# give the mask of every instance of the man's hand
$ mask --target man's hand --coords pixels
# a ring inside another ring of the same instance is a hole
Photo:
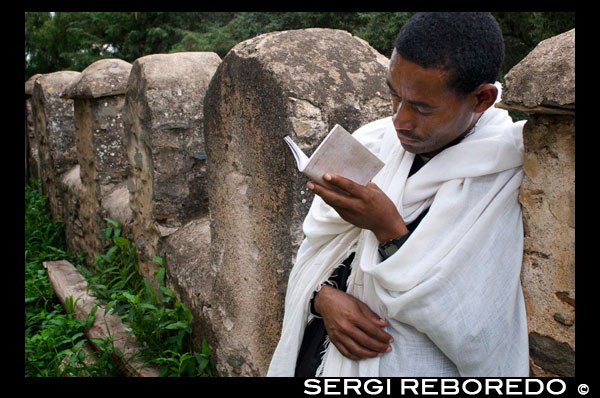
[[[389,324],[369,309],[367,305],[350,295],[326,284],[315,297],[315,310],[321,315],[330,340],[338,349],[342,355],[354,360],[358,360],[380,356],[387,352],[391,351],[392,336],[382,329]]]
[[[392,338],[383,328],[389,324],[383,320],[364,303],[349,294],[329,286],[324,286],[315,297],[315,309],[322,317],[330,340],[344,356],[354,360],[376,357],[390,351]],[[363,186],[339,175],[327,173],[323,176],[324,180],[348,193],[346,194],[334,191],[312,181],[308,182],[307,187],[335,209],[342,218],[360,228],[372,230],[379,242],[383,243],[408,233],[406,226],[395,205],[379,187],[373,183]]]
[[[323,177],[324,180],[348,193],[348,195],[334,191],[312,181],[307,184],[308,188],[323,199],[326,203],[333,207],[343,219],[360,228],[371,230],[375,235],[379,242],[383,243],[408,233],[406,226],[395,205],[377,185],[373,183],[363,186],[339,175],[326,173]]]

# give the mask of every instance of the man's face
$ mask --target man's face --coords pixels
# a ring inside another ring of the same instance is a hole
[[[414,63],[404,59],[394,50],[391,60],[387,78],[387,82],[392,96],[393,108],[393,123],[402,146],[409,152],[423,154],[432,156],[444,147],[468,131],[475,123],[477,114],[473,112],[476,102],[476,98],[473,94],[462,98],[449,91],[446,85],[447,72],[439,69],[424,68]]]

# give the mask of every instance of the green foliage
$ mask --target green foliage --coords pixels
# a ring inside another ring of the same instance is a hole
[[[25,360],[26,358],[25,376],[59,377],[64,376],[120,376],[118,370],[110,361],[110,351],[97,351],[91,354],[94,358],[94,362],[90,362],[82,347],[87,341],[84,332],[87,322],[75,318],[73,312],[64,313],[60,304],[54,304],[50,311],[42,308],[35,312],[30,311],[26,313]],[[103,346],[107,343],[103,341]]]
[[[91,366],[82,347],[87,341],[84,332],[86,321],[74,319],[73,308],[77,301],[70,297],[66,298],[66,312],[56,298],[42,262],[66,259],[74,263],[80,262],[82,258],[70,258],[65,250],[64,227],[62,223],[51,219],[47,204],[47,198],[41,194],[39,181],[33,180],[25,188],[25,376],[49,376],[53,377],[70,375],[77,376],[119,376],[118,370],[109,362],[109,356],[100,351],[95,354],[96,366]]]
[[[67,245],[64,238],[64,223],[51,219],[46,199],[40,192],[40,181],[32,180],[31,184],[26,185],[25,190],[25,297],[25,307],[26,313],[33,308],[38,308],[50,309],[55,302],[53,290],[43,266],[43,262],[64,259],[68,256],[63,248]]]
[[[130,327],[137,340],[144,348],[141,353],[144,360],[162,368],[160,376],[216,376],[215,364],[211,361],[209,347],[204,341],[201,353],[194,353],[192,345],[192,313],[182,302],[176,299],[174,292],[165,286],[165,276],[164,259],[155,256],[155,261],[159,266],[154,275],[155,286],[147,279],[141,277],[137,268],[137,260],[135,244],[121,235],[121,227],[119,222],[106,218],[107,226],[103,238],[109,242],[105,254],[95,254],[95,263],[92,271],[83,267],[79,271],[85,275],[92,293],[101,303],[106,305],[106,311],[118,314],[122,321]]]
[[[26,12],[25,17],[25,79],[36,73],[46,73],[62,70],[75,70],[80,71],[96,60],[103,58],[118,58],[131,62],[144,55],[169,52],[171,48],[183,38],[182,31],[200,32],[206,22],[219,23],[231,13],[192,13],[170,12],[56,12],[53,17],[50,13]]]
[[[95,261],[90,268],[84,264],[83,256],[74,257],[67,254],[62,223],[52,220],[47,207],[47,199],[40,193],[38,181],[26,186],[25,205],[25,346],[25,376],[124,376],[111,361],[111,357],[119,350],[113,345],[113,335],[106,340],[94,339],[94,343],[102,349],[93,352],[94,361],[90,362],[83,347],[87,340],[84,331],[92,325],[98,306],[94,307],[86,320],[75,318],[74,311],[78,298],[66,297],[64,310],[56,298],[42,262],[66,259],[73,263],[86,278],[90,291],[106,307],[106,313],[114,312],[130,327],[138,342],[145,346],[141,354],[144,360],[161,368],[161,376],[217,376],[207,342],[203,339],[201,352],[194,352],[192,345],[192,313],[183,303],[176,299],[174,292],[165,286],[164,259],[156,256],[155,260],[159,267],[154,276],[155,285],[139,276],[135,244],[122,236],[120,223],[106,218],[107,227],[102,237],[106,244],[102,254],[94,253]]]
[[[545,39],[565,32],[575,27],[575,12],[496,12],[492,13],[498,22],[502,30],[505,43],[505,59],[502,69],[504,75],[531,51],[541,41]]]
[[[411,12],[77,12],[58,12],[52,17],[50,13],[26,12],[25,17],[25,79],[36,73],[46,73],[62,70],[81,70],[100,58],[114,57],[132,62],[143,55],[187,51],[212,51],[223,57],[237,43],[266,32],[314,27],[329,28],[346,30],[370,43],[377,51],[389,57],[392,51],[395,38],[401,27],[415,13]],[[494,15],[502,28],[505,40],[506,55],[502,73],[504,74],[535,47],[539,41],[571,29],[575,26],[575,14],[571,12],[495,12]]]
[[[366,41],[378,51],[387,57],[391,57],[394,46],[395,39],[400,29],[410,18],[415,13],[411,12],[374,12],[370,13],[360,13],[363,23],[352,32]]]

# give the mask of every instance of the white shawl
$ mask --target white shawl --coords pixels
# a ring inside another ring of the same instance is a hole
[[[455,366],[460,376],[528,376],[528,344],[526,316],[520,281],[523,238],[523,229],[518,194],[522,178],[522,122],[513,123],[506,111],[491,107],[481,117],[475,129],[459,143],[442,151],[411,177],[407,178],[415,155],[404,150],[398,140],[390,117],[368,124],[352,134],[387,164],[373,181],[392,199],[407,224],[416,219],[426,208],[431,209],[411,236],[396,253],[384,261],[379,257],[377,240],[371,231],[358,228],[345,221],[317,195],[303,224],[305,238],[297,253],[297,260],[289,276],[281,338],[271,361],[267,376],[293,376],[298,352],[306,324],[312,317],[309,313],[309,300],[312,293],[352,251],[357,251],[346,291],[361,300],[382,317],[423,334],[427,343],[435,345]],[[357,361],[345,357],[330,343],[323,357],[322,376],[380,377],[380,357]],[[421,366],[421,373],[411,376],[436,376],[436,364]],[[401,346],[389,353],[400,366],[406,360]]]

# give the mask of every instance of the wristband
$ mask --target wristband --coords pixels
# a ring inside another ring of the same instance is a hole
[[[410,236],[410,232],[402,236],[391,240],[385,243],[379,245],[378,250],[380,254],[384,260],[388,258],[396,252],[405,242]]]

